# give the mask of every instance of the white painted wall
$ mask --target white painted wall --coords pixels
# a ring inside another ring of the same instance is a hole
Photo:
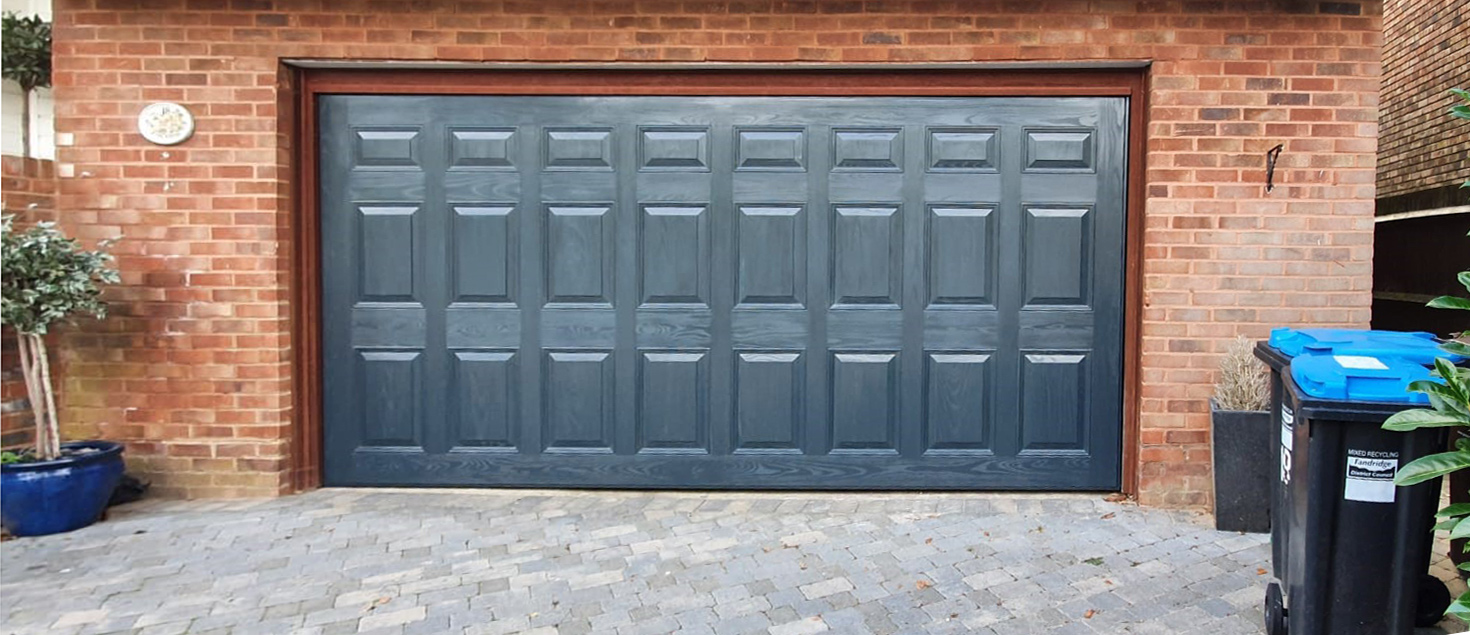
[[[55,153],[54,130],[54,111],[50,89],[38,89],[31,97],[31,155],[38,158],[54,159]],[[0,153],[19,156],[22,152],[22,92],[17,84],[8,80],[3,82],[3,98],[0,102]],[[38,14],[47,20],[51,19],[50,0],[0,0],[0,9],[6,12],[14,11],[23,15]]]

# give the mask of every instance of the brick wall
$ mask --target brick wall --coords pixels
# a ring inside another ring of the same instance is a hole
[[[1383,198],[1460,183],[1470,178],[1470,121],[1449,118],[1447,110],[1459,100],[1449,93],[1450,88],[1470,89],[1470,3],[1463,0],[1389,0],[1385,3],[1380,159],[1378,178],[1378,197]]]
[[[889,62],[1150,60],[1143,347],[1141,499],[1148,504],[1199,506],[1210,500],[1207,400],[1217,354],[1237,332],[1259,337],[1275,324],[1364,325],[1368,322],[1381,11],[1379,2],[1100,0],[976,3],[955,0],[827,1],[543,1],[420,2],[241,0],[131,0],[57,0],[55,38],[61,205],[71,226],[90,238],[127,235],[119,249],[125,282],[114,319],[69,337],[68,411],[112,437],[130,439],[130,462],[153,475],[160,491],[199,497],[282,492],[291,425],[289,288],[291,135],[279,116],[291,98],[284,58],[556,62]],[[135,113],[151,100],[181,100],[199,116],[197,137],[176,148],[149,147],[133,130]],[[1264,151],[1284,143],[1273,193],[1264,192]]]
[[[48,161],[6,155],[0,157],[0,173],[4,176],[0,187],[1,206],[5,215],[15,215],[17,223],[23,223],[53,219],[55,186],[54,163]],[[7,328],[0,332],[0,447],[9,448],[30,445],[34,439],[34,423],[21,370],[16,339],[13,331]],[[53,352],[53,381],[60,398],[60,379],[63,375],[60,356]]]

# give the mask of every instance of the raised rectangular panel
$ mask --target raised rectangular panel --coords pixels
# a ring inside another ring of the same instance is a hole
[[[614,275],[614,236],[612,216],[607,206],[552,206],[547,208],[546,225],[546,266],[548,302],[577,303],[611,303]]]
[[[804,304],[806,287],[806,219],[801,206],[740,206],[737,225],[738,243],[737,302],[741,304]]]
[[[476,168],[514,170],[515,144],[515,128],[455,128],[450,130],[450,168]]]
[[[612,452],[614,412],[614,368],[612,355],[608,352],[571,352],[549,351],[543,366],[543,407],[544,419],[543,444],[549,450]]]
[[[417,258],[415,253],[414,218],[418,208],[414,206],[363,205],[358,207],[359,218],[358,271],[361,301],[414,301],[414,271]]]
[[[355,130],[355,158],[354,165],[358,167],[413,167],[419,165],[417,142],[419,132],[418,128],[360,128]]]
[[[708,352],[651,352],[645,351],[641,355],[638,382],[638,447],[640,451],[655,453],[663,451],[707,452],[708,418]]]
[[[1079,207],[1031,207],[1024,210],[1023,247],[1025,254],[1025,305],[1088,305],[1091,258],[1091,209]]]
[[[928,246],[929,303],[949,305],[994,305],[995,263],[997,252],[994,238],[996,230],[992,206],[935,206],[930,208]]]
[[[1094,167],[1094,131],[1090,129],[1067,129],[1063,130],[1026,130],[1025,154],[1025,171],[1092,171]]]
[[[452,386],[451,391],[455,421],[454,445],[462,447],[512,447],[516,445],[515,434],[518,419],[517,402],[515,353],[511,351],[454,351],[453,355]]]
[[[736,373],[736,452],[800,452],[803,402],[801,387],[804,382],[804,358],[799,352],[738,352]]]
[[[648,205],[642,208],[642,227],[639,235],[641,258],[640,266],[641,298],[643,303],[687,303],[708,304],[710,279],[709,262],[710,237],[707,208],[703,206],[681,205],[676,206]]]
[[[1022,450],[1064,450],[1085,451],[1086,405],[1090,388],[1087,381],[1087,356],[1082,354],[1026,353],[1023,357],[1022,382]]]
[[[709,171],[709,133],[707,128],[701,127],[666,126],[662,127],[646,127],[641,129],[638,149],[640,170],[648,171]]]
[[[987,353],[929,353],[926,360],[925,375],[925,451],[942,453],[948,451],[960,452],[986,450],[990,448],[991,424],[989,407],[992,396],[990,365],[993,357]]]
[[[517,279],[518,245],[514,208],[509,206],[454,205],[450,240],[453,253],[453,300],[463,302],[515,302],[514,291]]]
[[[832,391],[832,452],[853,451],[896,450],[898,406],[897,353],[838,353],[833,355],[831,383]]]
[[[363,430],[362,439],[365,446],[407,447],[420,445],[419,436],[422,386],[420,384],[421,353],[417,351],[382,351],[358,350],[358,361],[359,395]]]
[[[545,133],[545,165],[547,170],[612,170],[612,128],[546,128]]]
[[[739,128],[735,131],[737,136],[735,169],[742,171],[801,171],[805,169],[805,131],[798,127],[772,127],[770,128]]]
[[[902,241],[900,219],[897,207],[859,207],[837,206],[834,210],[832,226],[833,238],[832,286],[833,304],[899,304],[901,282]]]
[[[847,170],[856,171],[901,171],[903,163],[902,129],[897,128],[835,128],[833,132],[833,169],[839,171]]]
[[[927,165],[930,172],[953,172],[996,171],[998,162],[998,130],[994,128],[929,128],[927,144],[928,158]]]

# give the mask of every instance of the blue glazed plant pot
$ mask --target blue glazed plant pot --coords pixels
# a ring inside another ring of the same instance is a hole
[[[0,521],[11,534],[17,536],[38,536],[72,531],[92,524],[101,516],[123,473],[122,444],[105,441],[86,441],[64,444],[63,450],[91,449],[95,451],[51,461],[0,465]]]

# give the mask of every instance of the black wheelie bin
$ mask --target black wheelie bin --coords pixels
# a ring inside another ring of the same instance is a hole
[[[1443,583],[1427,574],[1435,512],[1440,494],[1440,479],[1405,488],[1394,486],[1393,479],[1402,464],[1445,449],[1444,429],[1426,429],[1405,433],[1382,430],[1382,422],[1399,411],[1428,404],[1424,395],[1407,391],[1410,382],[1430,378],[1428,369],[1416,362],[1396,357],[1316,353],[1294,356],[1280,379],[1282,389],[1279,415],[1283,422],[1283,470],[1273,486],[1282,514],[1273,516],[1273,553],[1278,576],[1267,587],[1265,606],[1267,635],[1409,635],[1415,626],[1436,623],[1451,600]],[[1284,544],[1278,544],[1276,536],[1285,535]]]

